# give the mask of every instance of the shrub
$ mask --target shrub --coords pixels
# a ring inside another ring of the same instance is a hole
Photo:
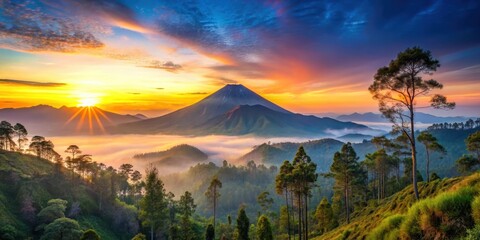
[[[102,239],[100,237],[94,229],[89,229],[85,231],[81,237],[80,240],[98,240]]]
[[[16,228],[8,224],[1,227],[0,228],[0,239],[8,240],[12,240],[16,239],[17,235],[17,232]]]
[[[472,203],[472,207],[471,205],[472,211],[472,216],[476,224],[479,225],[480,223],[480,196],[477,196]]]
[[[455,192],[450,192],[444,193],[432,199],[423,200],[417,203],[410,208],[400,228],[400,237],[403,239],[449,239],[463,235],[468,228],[472,227],[474,222],[471,213],[472,210],[471,203],[476,192],[473,188],[467,187]]]
[[[461,240],[476,240],[480,239],[480,225],[476,225],[474,228],[467,230],[467,235]]]
[[[147,239],[145,235],[141,233],[138,233],[138,234],[134,236],[131,240],[145,240]]]
[[[400,225],[404,219],[405,215],[400,215],[396,214],[398,215],[393,215],[383,220],[380,225],[375,228],[367,237],[367,239],[375,240],[378,239],[397,239],[398,236],[398,229]],[[397,234],[392,234],[392,232],[397,233]]]

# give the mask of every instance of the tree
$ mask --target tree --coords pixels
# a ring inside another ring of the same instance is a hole
[[[343,198],[343,205],[345,213],[347,223],[351,222],[350,221],[350,210],[352,204],[351,201],[353,192],[356,190],[362,189],[364,183],[365,175],[358,162],[357,163],[358,158],[350,142],[343,145],[340,152],[335,152],[333,162],[330,168],[330,173],[326,176],[333,177],[335,181],[334,188],[334,197]]]
[[[78,146],[76,145],[70,145],[65,151],[65,153],[70,153],[72,155],[71,158],[73,160],[77,154],[81,154],[82,152]]]
[[[433,58],[430,51],[426,51],[418,47],[412,47],[398,54],[396,59],[391,61],[389,65],[378,69],[374,77],[374,83],[368,88],[372,94],[374,99],[379,100],[379,109],[382,114],[394,124],[394,130],[402,133],[406,135],[411,146],[412,164],[412,180],[416,199],[419,198],[417,183],[417,165],[415,135],[415,113],[417,108],[416,104],[419,97],[425,96],[429,96],[432,90],[444,88],[442,84],[432,79],[428,80],[424,80],[419,74],[431,75],[440,66],[439,61]],[[451,109],[455,107],[455,103],[447,102],[446,97],[436,94],[430,98],[430,106],[438,109],[442,108]]]
[[[134,236],[131,240],[147,240],[146,236],[144,234],[140,233],[138,233],[138,234]]]
[[[195,233],[194,235],[192,223],[190,219],[193,214],[194,214],[196,207],[194,200],[191,193],[187,191],[180,198],[179,203],[178,201],[179,210],[182,215],[181,220],[180,230],[181,234],[183,240],[190,240],[195,238]]]
[[[291,239],[291,231],[289,201],[289,190],[291,183],[291,179],[293,168],[292,164],[288,161],[284,161],[277,176],[276,175],[275,183],[275,187],[276,193],[280,195],[284,194],[285,197],[287,221],[287,230],[289,239]]]
[[[13,126],[8,122],[6,121],[1,121],[0,124],[0,136],[2,140],[3,149],[6,150],[12,149],[12,143],[13,143],[12,139],[12,135],[14,132]]]
[[[21,150],[22,150],[22,143],[26,141],[27,141],[26,137],[28,134],[28,132],[25,127],[21,124],[20,123],[16,123],[13,127],[14,133],[16,135],[18,144],[18,149]]]
[[[94,229],[89,229],[85,231],[81,237],[80,240],[98,240],[102,239],[100,237]]]
[[[479,164],[477,159],[471,155],[466,155],[464,154],[458,159],[456,161],[457,168],[460,173],[467,173],[471,171]]]
[[[166,195],[163,182],[159,179],[158,174],[158,170],[154,167],[150,166],[146,171],[145,188],[145,193],[144,197],[140,201],[140,208],[139,217],[142,221],[142,225],[150,227],[151,235],[150,239],[154,240],[154,232],[162,226],[164,222],[167,217],[167,203],[165,199]]]
[[[465,141],[467,146],[467,150],[472,152],[476,155],[479,162],[480,162],[480,131],[476,131],[476,132],[469,135]]]
[[[54,240],[75,239],[79,239],[82,235],[82,231],[77,221],[67,218],[62,217],[57,219],[53,222],[49,224],[45,227],[45,231],[40,240]]]
[[[268,219],[265,215],[261,215],[257,223],[256,233],[257,237],[257,240],[273,240],[273,236],[272,229],[270,223]]]
[[[257,196],[257,201],[260,206],[261,206],[263,213],[267,213],[272,205],[274,201],[272,197],[270,197],[269,192],[265,191],[261,193]]]
[[[215,230],[216,224],[216,210],[217,202],[220,196],[219,189],[222,188],[222,183],[218,178],[216,175],[211,181],[209,186],[206,192],[205,191],[205,195],[213,204],[213,226]],[[214,232],[214,236],[215,238],[215,234]]]
[[[437,138],[433,136],[430,132],[426,131],[423,131],[418,135],[417,140],[422,143],[425,147],[427,160],[426,163],[426,170],[427,182],[431,181],[430,180],[429,166],[430,162],[430,152],[432,151],[436,152],[440,152],[443,154],[447,153],[446,152],[445,148],[439,143],[438,142]]]
[[[321,200],[321,201],[317,207],[315,214],[316,220],[317,220],[318,228],[322,234],[334,227],[334,216],[333,211],[331,205],[325,197]]]
[[[303,147],[304,146],[300,146],[293,160],[293,169],[291,175],[291,183],[297,199],[298,212],[299,226],[299,239],[308,239],[308,200],[311,194],[311,190],[318,177],[316,173],[316,165],[306,153]]]
[[[211,224],[210,223],[207,227],[206,231],[206,235],[205,239],[208,240],[213,240],[216,238],[214,237],[215,231],[214,226]]]
[[[250,240],[249,238],[249,234],[250,222],[246,214],[244,207],[241,207],[238,213],[237,222],[238,240]]]
[[[62,199],[52,199],[47,202],[47,206],[40,211],[37,215],[39,224],[40,224],[39,227],[42,228],[44,224],[48,224],[52,222],[57,219],[66,217],[65,216],[65,211],[67,207],[67,201]]]

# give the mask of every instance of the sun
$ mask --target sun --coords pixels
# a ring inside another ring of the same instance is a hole
[[[80,99],[78,106],[83,107],[91,107],[95,106],[98,102],[98,99],[97,99],[93,97],[88,97]]]

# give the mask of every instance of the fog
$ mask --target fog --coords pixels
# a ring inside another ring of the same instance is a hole
[[[217,164],[224,160],[234,164],[244,164],[234,161],[239,157],[248,152],[256,145],[268,142],[274,143],[278,142],[291,141],[296,142],[310,140],[303,138],[270,138],[247,136],[207,136],[197,137],[183,136],[161,135],[104,135],[100,136],[72,136],[48,137],[55,145],[55,150],[65,157],[64,150],[70,145],[74,144],[80,147],[83,153],[92,155],[94,161],[118,168],[122,163],[129,163],[133,165],[135,169],[143,172],[145,167],[149,165],[150,161],[133,159],[133,154],[166,150],[174,146],[181,144],[188,144],[196,147],[207,154],[209,158],[207,162],[211,161]],[[178,171],[186,170],[189,166],[179,163],[178,165],[166,167],[164,166],[158,171],[163,175]]]

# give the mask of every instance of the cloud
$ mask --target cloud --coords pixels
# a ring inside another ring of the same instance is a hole
[[[140,65],[140,67],[149,68],[159,69],[166,70],[170,72],[176,72],[182,69],[182,66],[178,64],[176,64],[170,61],[162,62],[161,62],[157,60],[153,60],[144,65]]]
[[[230,84],[234,84],[239,83],[235,80],[230,78],[214,75],[207,74],[203,76],[209,79],[214,80],[214,83],[223,85]]]
[[[154,89],[158,90],[164,90],[166,88],[160,87]]]
[[[68,85],[65,83],[47,82],[43,82],[27,81],[23,80],[5,79],[0,79],[0,84],[19,85],[27,86],[40,87],[58,87]]]
[[[28,2],[19,3],[8,0],[0,1],[0,7],[2,10],[0,13],[0,47],[36,52],[41,51],[66,52],[74,52],[80,49],[85,49],[100,48],[105,45],[98,39],[84,26],[73,19],[66,17],[57,17],[45,13],[40,10],[36,4]]]
[[[205,95],[209,93],[207,92],[190,92],[186,93],[180,93],[180,95]]]

